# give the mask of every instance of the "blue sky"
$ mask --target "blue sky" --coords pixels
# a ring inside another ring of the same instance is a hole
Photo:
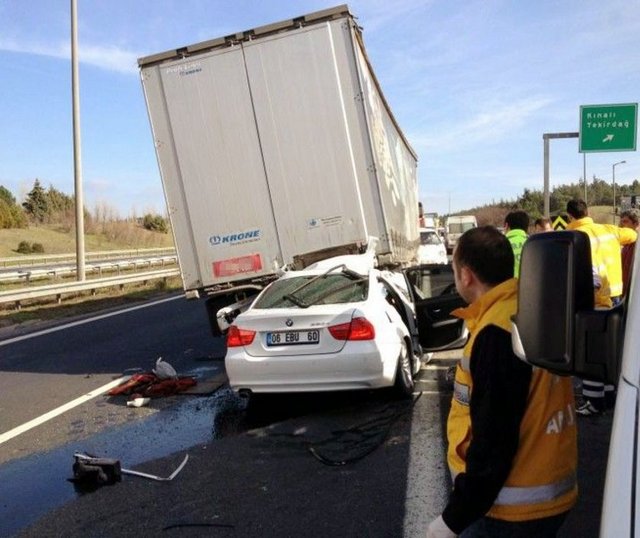
[[[354,0],[348,4],[362,27],[367,50],[386,97],[408,140],[417,152],[420,197],[427,210],[442,214],[500,200],[515,199],[525,188],[543,189],[543,133],[578,131],[580,104],[638,103],[640,92],[640,9],[637,0],[543,0],[533,1],[471,0]],[[137,65],[137,58],[324,9],[340,2],[316,0],[78,0],[78,18],[83,180],[85,205],[91,211],[98,205],[109,207],[121,216],[166,211]],[[0,7],[1,136],[0,141],[0,183],[21,200],[36,179],[69,194],[73,193],[70,38],[70,1],[45,0],[1,0]],[[629,183],[640,176],[640,160],[635,152],[588,153],[586,176],[611,180],[613,162],[628,161],[616,168],[616,183]],[[583,158],[576,138],[551,142],[551,185],[575,182],[583,176]]]

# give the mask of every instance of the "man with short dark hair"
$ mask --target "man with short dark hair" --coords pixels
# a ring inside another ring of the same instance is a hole
[[[542,233],[552,231],[554,231],[548,218],[541,217],[534,220],[534,233]]]
[[[589,217],[587,204],[582,199],[572,199],[567,204],[567,211],[569,218],[568,230],[578,230],[587,234],[590,239],[592,262],[595,280],[598,284],[594,286],[596,306],[607,308],[619,303],[623,292],[623,285],[621,255],[621,246],[635,243],[638,234],[633,230],[618,227],[614,225],[594,223],[593,219]],[[605,392],[609,392],[613,401],[614,388],[611,384],[606,387],[602,382],[590,380],[583,380],[582,392],[584,400],[575,411],[580,415],[586,416],[599,414],[606,409]]]
[[[631,271],[633,264],[635,249],[635,243],[622,246],[621,255],[623,282],[623,296],[627,295],[630,283]],[[638,232],[640,227],[640,213],[637,209],[634,208],[620,212],[620,228],[628,228]]]
[[[511,212],[506,215],[504,223],[505,235],[511,245],[514,255],[514,271],[513,276],[517,277],[519,276],[521,253],[525,242],[528,236],[527,234],[529,226],[529,218],[526,212],[519,210]]]
[[[453,478],[453,490],[444,512],[429,525],[426,538],[449,538],[459,534],[464,537],[541,537],[554,536],[577,499],[576,469],[577,461],[576,430],[572,381],[569,377],[558,377],[543,369],[533,368],[516,357],[511,346],[511,318],[517,311],[517,281],[513,276],[513,251],[506,237],[491,225],[470,230],[461,236],[452,257],[456,289],[470,306],[454,311],[455,315],[465,320],[471,335],[456,370],[453,396],[447,426],[449,468]]]

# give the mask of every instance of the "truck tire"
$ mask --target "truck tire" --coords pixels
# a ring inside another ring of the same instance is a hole
[[[403,340],[403,344],[398,357],[394,387],[394,390],[399,397],[404,398],[410,398],[413,394],[415,386],[413,372],[412,355],[407,342]]]

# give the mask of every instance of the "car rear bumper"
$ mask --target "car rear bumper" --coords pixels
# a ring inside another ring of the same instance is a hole
[[[338,355],[319,354],[315,355],[290,356],[249,357],[242,351],[229,350],[225,359],[225,364],[230,386],[235,391],[246,389],[256,392],[307,392],[362,389],[386,387],[393,384],[398,353],[384,360],[379,350],[343,352]]]

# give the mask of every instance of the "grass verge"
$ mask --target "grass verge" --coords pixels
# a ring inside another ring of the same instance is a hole
[[[65,295],[59,305],[52,297],[22,304],[19,310],[12,306],[4,305],[0,311],[0,328],[12,328],[17,329],[43,322],[66,321],[75,318],[99,313],[153,299],[163,297],[182,290],[182,285],[179,276],[162,281],[154,281],[147,284],[133,284],[127,285],[121,290],[117,288],[99,288],[94,295],[89,292]]]

